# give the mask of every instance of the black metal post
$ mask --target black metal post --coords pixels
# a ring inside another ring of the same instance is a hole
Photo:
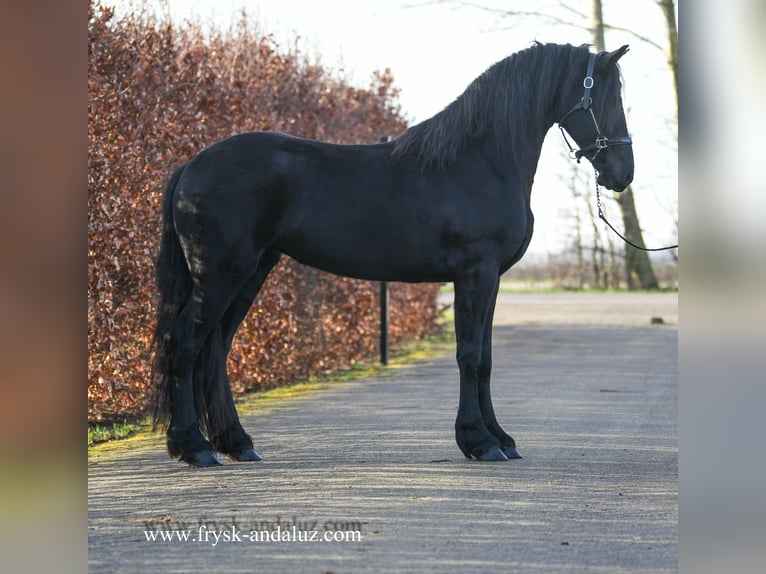
[[[380,284],[380,360],[383,365],[388,365],[388,283],[383,280]]]

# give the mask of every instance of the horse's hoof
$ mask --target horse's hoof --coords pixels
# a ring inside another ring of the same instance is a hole
[[[232,459],[241,462],[254,462],[261,461],[262,458],[255,450],[251,448],[236,454],[229,454],[228,456]]]
[[[480,461],[506,461],[509,459],[499,447],[493,446],[486,452],[475,456],[476,459]]]
[[[222,465],[222,463],[214,453],[209,451],[202,451],[186,457],[181,458],[191,466],[196,467],[209,467]]]
[[[514,447],[504,447],[503,452],[508,459],[519,459],[523,458],[520,452]]]
[[[469,449],[462,444],[459,440],[457,440],[457,444],[459,448],[464,455],[466,459],[471,460],[473,460],[473,457]]]

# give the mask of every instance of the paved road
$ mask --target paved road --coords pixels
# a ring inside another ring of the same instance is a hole
[[[515,438],[525,459],[500,463],[466,461],[451,438],[457,403],[457,371],[452,352],[360,382],[348,382],[283,404],[258,417],[242,417],[265,461],[255,464],[229,463],[214,469],[191,469],[167,459],[160,444],[93,458],[89,464],[89,571],[94,572],[306,572],[310,573],[447,572],[673,572],[677,566],[677,361],[677,297],[673,295],[505,295],[500,298],[495,331],[493,388],[500,420]],[[319,542],[292,541],[303,531],[316,531]],[[173,541],[147,541],[147,531],[173,536]],[[361,531],[361,541],[323,541],[324,537],[356,536]],[[189,541],[181,542],[172,531],[188,532]],[[654,316],[664,318],[665,325],[649,325]]]

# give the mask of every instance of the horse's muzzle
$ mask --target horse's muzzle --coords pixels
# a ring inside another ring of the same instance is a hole
[[[633,179],[633,169],[632,169],[621,177],[605,173],[600,171],[596,180],[597,184],[615,192],[622,192],[629,186]]]

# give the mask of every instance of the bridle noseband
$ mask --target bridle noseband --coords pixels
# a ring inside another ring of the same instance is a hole
[[[622,145],[632,145],[632,139],[628,136],[616,137],[611,139],[602,133],[600,129],[591,106],[592,102],[590,95],[591,90],[594,85],[594,80],[593,75],[596,59],[596,54],[590,53],[589,58],[586,75],[583,81],[584,95],[582,99],[574,106],[557,122],[565,142],[570,150],[570,156],[579,163],[582,156],[596,150],[594,155],[588,159],[592,162],[603,149],[611,146]],[[596,137],[594,142],[578,150],[573,147],[566,135],[563,123],[569,116],[579,110],[588,111],[596,130]]]

